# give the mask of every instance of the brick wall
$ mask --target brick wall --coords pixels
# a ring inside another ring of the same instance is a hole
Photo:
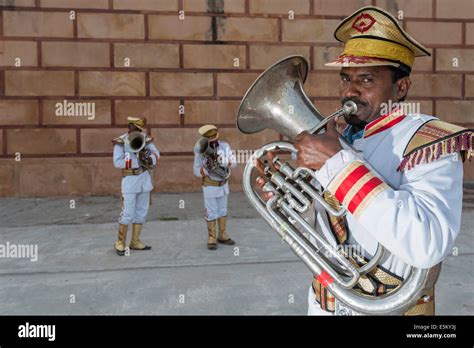
[[[461,125],[474,126],[474,0],[122,0],[0,0],[0,196],[39,196],[119,193],[120,171],[113,168],[111,160],[111,139],[124,132],[127,115],[146,115],[151,125],[150,132],[163,156],[155,176],[156,190],[161,191],[198,191],[200,182],[192,173],[192,147],[197,138],[197,128],[204,123],[217,123],[223,136],[236,149],[254,149],[279,137],[272,132],[242,138],[234,125],[236,109],[244,92],[262,70],[279,58],[296,53],[309,58],[312,70],[305,89],[321,111],[327,114],[339,107],[337,93],[338,71],[324,68],[323,64],[337,55],[342,47],[333,39],[333,31],[339,20],[364,5],[378,5],[397,15],[403,13],[402,26],[432,51],[433,57],[419,59],[415,65],[410,100],[421,102],[421,111]],[[93,121],[83,117],[57,117],[54,106],[65,99],[69,101],[95,102],[96,115]],[[235,170],[231,183],[234,189],[239,189],[243,164]],[[467,178],[474,178],[473,164],[465,166]],[[453,58],[458,58],[458,66],[452,66]],[[184,21],[177,15],[184,9]],[[180,114],[180,105],[184,105],[185,114]],[[294,19],[289,18],[289,10],[294,12]]]

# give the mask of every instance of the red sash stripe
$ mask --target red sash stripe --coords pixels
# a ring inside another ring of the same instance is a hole
[[[341,184],[336,191],[335,196],[338,200],[338,201],[342,203],[346,195],[350,190],[357,182],[357,181],[370,171],[363,165],[362,165],[353,170]]]
[[[378,186],[383,184],[383,183],[379,178],[375,177],[373,177],[362,186],[352,199],[347,208],[349,212],[354,213],[357,208],[362,202],[370,193],[372,191]]]
[[[366,206],[383,191],[389,188],[386,183],[371,172],[362,161],[358,160],[351,163],[340,173],[334,178],[328,186],[327,189],[350,213],[357,217],[364,211]]]

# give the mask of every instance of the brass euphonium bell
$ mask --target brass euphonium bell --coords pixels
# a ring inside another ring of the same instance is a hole
[[[131,131],[127,136],[125,142],[125,151],[128,152],[138,153],[139,152],[146,146],[146,134],[143,133],[138,131]]]
[[[268,128],[276,131],[292,140],[303,131],[314,133],[322,129],[330,120],[321,115],[304,91],[303,86],[308,74],[308,64],[305,58],[301,56],[290,56],[278,62],[270,67],[252,84],[241,102],[237,115],[237,126],[241,132],[248,134],[256,133]],[[347,101],[342,109],[331,115],[330,119],[340,116],[353,114],[358,110],[355,102]]]
[[[330,242],[300,215],[312,208],[312,201],[316,201],[334,216],[341,216],[347,213],[344,209],[336,210],[326,202],[322,195],[320,185],[314,185],[307,179],[316,179],[314,171],[304,167],[294,168],[287,162],[282,162],[277,156],[273,161],[278,165],[278,170],[274,171],[268,165],[265,169],[267,181],[263,191],[271,191],[275,194],[267,201],[263,200],[253,186],[253,174],[256,169],[255,160],[264,157],[267,152],[279,150],[296,154],[296,149],[290,141],[276,141],[259,148],[247,162],[243,175],[244,191],[251,204],[315,275],[319,276],[323,274],[333,280],[326,288],[336,297],[336,313],[340,315],[360,314],[383,315],[401,315],[415,304],[426,289],[430,289],[434,284],[438,276],[441,264],[429,269],[411,268],[409,274],[401,286],[385,295],[378,297],[368,296],[354,289],[360,277],[374,269],[382,259],[385,249],[379,244],[372,259],[362,267],[356,267],[336,249],[332,246]],[[326,118],[322,116],[307,96],[303,88],[308,72],[308,63],[303,56],[290,56],[274,64],[259,76],[246,93],[240,105],[237,115],[237,126],[241,132],[249,134],[271,129],[283,134],[291,141],[301,132],[307,131],[313,134],[321,131],[329,121],[335,117],[353,114],[358,110],[356,104],[351,101],[346,102],[342,108]],[[340,137],[340,141],[345,148],[356,151]],[[307,238],[314,239],[316,245]]]
[[[147,135],[145,133],[138,131],[131,131],[127,136],[125,140],[124,149],[125,152],[129,152],[138,154],[140,166],[150,170],[154,168],[154,166],[146,162],[151,155],[151,151],[146,147],[146,139]]]

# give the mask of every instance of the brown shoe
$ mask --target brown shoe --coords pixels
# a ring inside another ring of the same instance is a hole
[[[233,240],[229,238],[230,239],[224,240],[222,240],[218,239],[218,243],[224,244],[227,245],[235,245],[235,241],[233,241]]]

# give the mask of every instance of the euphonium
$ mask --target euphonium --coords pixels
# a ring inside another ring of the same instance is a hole
[[[218,155],[215,149],[210,146],[210,142],[208,138],[202,136],[197,142],[195,146],[195,150],[198,154],[203,155],[205,159],[204,164],[205,167],[208,172],[212,173],[217,176],[225,180],[229,178],[231,174],[231,169],[220,164],[218,159]]]
[[[429,269],[411,268],[408,276],[399,287],[384,295],[376,297],[363,294],[353,289],[360,277],[376,267],[386,251],[379,243],[373,258],[363,267],[356,267],[336,249],[301,216],[311,208],[313,199],[317,201],[332,215],[339,216],[346,214],[344,209],[336,210],[325,201],[318,185],[312,185],[308,179],[316,180],[314,171],[304,167],[294,168],[287,162],[282,162],[277,156],[274,160],[280,168],[275,172],[267,166],[265,170],[268,180],[263,190],[275,192],[273,197],[265,203],[253,188],[254,162],[270,151],[280,150],[296,154],[296,150],[291,142],[279,141],[265,145],[255,152],[246,164],[243,175],[244,191],[252,205],[316,276],[329,275],[334,281],[326,286],[336,299],[336,315],[401,315],[416,303],[425,291],[433,286],[439,274],[441,264]],[[290,56],[274,64],[261,74],[248,90],[241,103],[237,115],[237,126],[241,132],[248,134],[259,132],[265,129],[272,129],[284,135],[291,141],[302,131],[307,131],[313,134],[321,131],[330,119],[339,116],[350,115],[357,111],[356,103],[349,101],[341,109],[325,119],[318,111],[302,89],[308,73],[308,63],[303,56]],[[319,248],[308,239],[308,235],[314,239]],[[351,148],[341,137],[341,141],[346,147]]]

